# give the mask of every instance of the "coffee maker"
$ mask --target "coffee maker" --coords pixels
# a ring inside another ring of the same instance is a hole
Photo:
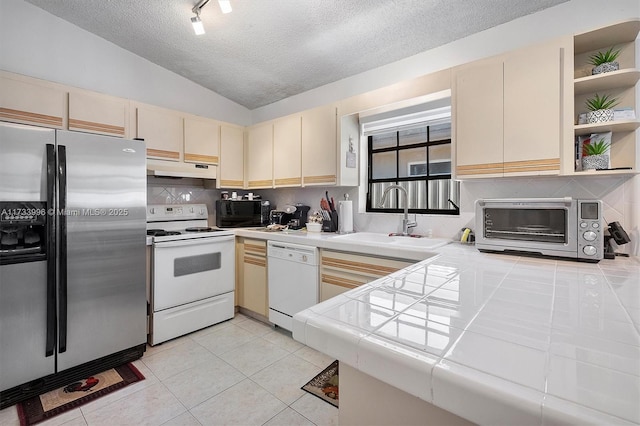
[[[302,228],[306,226],[307,221],[308,217],[308,213],[311,207],[300,203],[296,203],[294,206],[296,210],[291,213],[283,213],[281,220],[281,224],[286,224],[291,229],[297,230]]]

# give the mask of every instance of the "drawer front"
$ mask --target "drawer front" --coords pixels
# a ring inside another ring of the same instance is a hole
[[[321,259],[321,302],[339,294],[395,272],[412,264],[413,263],[394,259],[383,258],[326,250],[322,250]]]
[[[250,255],[254,257],[261,257],[266,259],[266,251],[267,253],[266,241],[249,239],[244,239],[244,250],[245,256]]]

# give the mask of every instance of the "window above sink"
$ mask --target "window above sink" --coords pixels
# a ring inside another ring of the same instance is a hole
[[[366,138],[367,165],[367,185],[366,212],[397,213],[402,212],[407,202],[410,213],[459,215],[460,183],[451,179],[452,166],[451,121],[451,105],[450,92],[443,97],[412,106],[361,117],[362,133]],[[407,201],[393,190],[386,202],[381,206],[383,194],[386,188],[393,185],[400,185],[407,191]]]

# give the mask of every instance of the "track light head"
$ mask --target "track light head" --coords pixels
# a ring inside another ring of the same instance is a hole
[[[202,22],[199,16],[199,14],[198,14],[190,19],[193,26],[196,35],[200,35],[205,34],[205,30]]]
[[[222,13],[225,14],[232,12],[232,8],[231,5],[230,0],[218,0]]]

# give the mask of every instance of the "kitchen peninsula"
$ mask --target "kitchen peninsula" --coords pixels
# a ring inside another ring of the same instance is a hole
[[[408,250],[425,259],[390,275],[337,296],[294,316],[294,338],[341,361],[341,396],[340,419],[343,424],[407,423],[427,415],[433,422],[496,424],[640,424],[640,336],[638,332],[640,325],[640,258],[620,258],[589,264],[570,261],[480,253],[474,247],[451,244],[428,251]],[[304,233],[272,235],[264,232],[238,231],[238,235],[256,238],[287,240],[341,250],[350,250],[339,237],[327,235],[308,237]],[[371,250],[373,246],[353,244],[350,251]]]

